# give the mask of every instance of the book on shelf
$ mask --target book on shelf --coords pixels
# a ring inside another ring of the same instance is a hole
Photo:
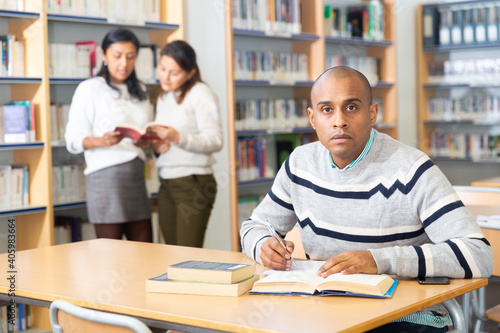
[[[16,36],[12,34],[8,34],[6,35],[0,35],[1,66],[0,67],[0,76],[17,77],[22,77],[25,75],[24,66],[25,57],[24,54],[24,42],[16,40]]]
[[[440,13],[436,7],[423,7],[422,22],[422,26],[423,46],[434,46],[439,45],[439,31]]]
[[[235,283],[248,279],[254,275],[255,267],[252,265],[232,263],[227,263],[207,261],[200,261],[190,260],[170,265],[167,270],[168,275],[171,280],[178,280],[195,282],[216,283],[224,283],[228,284]]]
[[[391,298],[398,282],[387,275],[355,274],[343,274],[339,273],[333,274],[325,278],[318,276],[312,271],[276,271],[255,282],[254,287],[248,292],[255,294],[279,294],[319,296],[338,295],[358,296],[380,298]]]
[[[76,49],[76,64],[78,68],[83,68],[82,74],[88,69],[90,70],[88,74],[91,77],[97,75],[96,61],[96,57],[97,43],[94,39],[89,41],[80,41],[75,43]],[[87,75],[82,76],[87,78]]]
[[[26,143],[30,141],[30,135],[28,131],[28,111],[25,105],[12,104],[14,105],[4,105],[2,110],[3,128],[3,143]]]
[[[85,164],[81,164],[53,165],[52,168],[52,179],[53,199],[55,203],[69,202],[77,200],[85,200],[86,182],[84,174]]]
[[[330,5],[325,5],[324,10],[324,30],[325,36],[348,38],[361,38],[365,40],[384,40],[384,8],[379,0],[371,0],[365,5],[346,6],[337,8]]]
[[[134,143],[140,140],[153,140],[160,139],[156,135],[147,132],[148,128],[153,127],[159,127],[168,128],[168,126],[153,122],[149,122],[141,128],[131,124],[118,124],[114,130],[120,132],[124,137],[131,138]]]
[[[258,275],[254,275],[238,282],[232,283],[215,283],[197,282],[177,280],[169,279],[167,272],[158,276],[151,278],[146,281],[146,292],[183,294],[221,296],[231,296],[236,297],[245,293],[251,289],[255,282],[259,279]]]
[[[17,207],[27,205],[29,202],[29,171],[27,165],[0,165],[0,208]]]

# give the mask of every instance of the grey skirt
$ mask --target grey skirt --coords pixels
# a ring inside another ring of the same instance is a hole
[[[138,158],[133,159],[135,160],[96,171],[86,176],[86,192],[88,216],[91,223],[115,223],[132,222],[144,220],[151,218],[151,203],[148,197],[145,184],[144,173],[144,162]]]

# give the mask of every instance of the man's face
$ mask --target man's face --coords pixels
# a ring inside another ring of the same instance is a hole
[[[370,105],[362,82],[356,75],[343,78],[335,78],[327,75],[319,80],[312,89],[312,108],[308,108],[309,117],[312,126],[315,130],[321,143],[330,151],[333,160],[337,167],[343,168],[356,159],[362,152],[369,138],[371,129],[376,120],[379,106],[375,103]]]

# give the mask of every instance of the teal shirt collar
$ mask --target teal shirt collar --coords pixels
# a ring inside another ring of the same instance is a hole
[[[342,170],[346,170],[351,168],[358,163],[368,154],[371,149],[374,139],[376,131],[372,128],[371,131],[369,139],[365,147],[359,156]],[[338,168],[333,161],[330,151],[329,153],[329,157],[332,168],[336,169]]]

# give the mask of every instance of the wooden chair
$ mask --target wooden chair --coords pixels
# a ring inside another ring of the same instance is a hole
[[[50,307],[50,319],[53,333],[89,333],[93,332],[120,333],[153,333],[146,325],[136,318],[115,314],[92,310],[77,306],[62,300],[55,300]]]

